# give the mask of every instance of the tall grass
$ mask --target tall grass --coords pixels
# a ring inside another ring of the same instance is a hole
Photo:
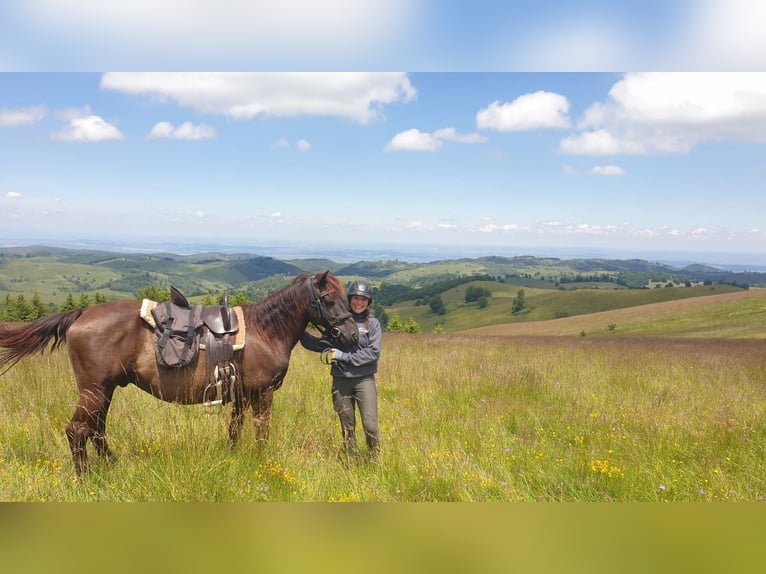
[[[239,446],[231,451],[227,440],[228,408],[168,405],[132,387],[117,390],[108,421],[108,438],[118,458],[111,466],[91,453],[92,472],[82,483],[75,478],[64,430],[76,401],[76,387],[65,351],[27,359],[0,378],[0,501],[751,501],[766,498],[766,357],[762,341],[555,337],[472,337],[386,334],[378,379],[382,444],[380,462],[364,460],[349,464],[341,454],[339,426],[331,405],[329,373],[314,354],[297,347],[284,386],[276,392],[270,440],[266,446],[255,445],[251,421],[247,419]]]

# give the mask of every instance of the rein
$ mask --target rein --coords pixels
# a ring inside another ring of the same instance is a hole
[[[337,326],[342,323],[347,319],[353,315],[349,312],[333,317],[328,316],[325,312],[322,302],[328,293],[324,292],[317,293],[314,284],[315,275],[307,277],[307,286],[311,305],[316,311],[321,319],[329,324],[330,332],[331,337],[336,338],[340,337],[340,330]],[[321,325],[315,325],[320,332],[325,335],[325,328]]]

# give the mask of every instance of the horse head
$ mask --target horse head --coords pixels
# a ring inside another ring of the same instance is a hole
[[[330,336],[343,344],[353,344],[358,342],[359,336],[357,325],[348,307],[344,294],[344,288],[341,282],[327,270],[321,274],[309,276],[307,280],[308,290],[311,301],[310,321],[319,328],[329,329]]]

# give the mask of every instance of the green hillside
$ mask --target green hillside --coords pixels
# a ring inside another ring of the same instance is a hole
[[[766,339],[766,289],[761,288],[641,305],[577,316],[545,321],[507,323],[468,329],[461,333],[477,336],[571,336],[602,337],[639,336],[676,338]]]
[[[317,272],[331,267],[344,282],[364,277],[377,288],[376,304],[380,315],[397,313],[402,320],[414,319],[423,331],[457,332],[486,326],[549,321],[644,305],[738,291],[766,283],[766,273],[730,273],[701,265],[679,268],[643,260],[563,259],[527,256],[445,260],[418,264],[399,261],[362,261],[342,266],[329,259],[282,260],[250,254],[199,253],[188,255],[165,253],[123,253],[32,246],[0,249],[0,302],[11,296],[39,297],[43,303],[57,306],[73,296],[88,295],[92,301],[95,293],[110,300],[132,298],[148,286],[167,288],[171,283],[182,290],[192,301],[227,291],[241,293],[251,300],[259,300],[303,271]],[[481,289],[490,294],[481,301],[465,303],[467,289]],[[521,289],[525,299],[523,309],[514,309]],[[430,306],[438,298],[441,308]]]
[[[446,314],[436,315],[427,304],[416,305],[412,300],[396,304],[386,310],[390,314],[396,312],[404,320],[411,318],[421,325],[423,331],[433,331],[438,325],[446,332],[460,331],[491,325],[547,321],[564,317],[576,316],[667,301],[672,301],[708,295],[743,291],[732,285],[721,285],[643,289],[605,288],[584,288],[568,290],[534,288],[522,285],[485,281],[469,282],[444,292],[441,297],[445,305]],[[465,303],[465,291],[472,286],[489,290],[492,295],[486,307]],[[513,303],[521,289],[527,305],[521,313],[513,314]]]

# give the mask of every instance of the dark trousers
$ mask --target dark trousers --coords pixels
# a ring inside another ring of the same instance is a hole
[[[353,378],[333,377],[332,396],[334,408],[339,417],[346,451],[349,455],[356,455],[357,451],[355,434],[356,418],[355,413],[358,406],[365,435],[366,443],[371,453],[376,454],[379,449],[379,431],[376,379],[372,376]]]

